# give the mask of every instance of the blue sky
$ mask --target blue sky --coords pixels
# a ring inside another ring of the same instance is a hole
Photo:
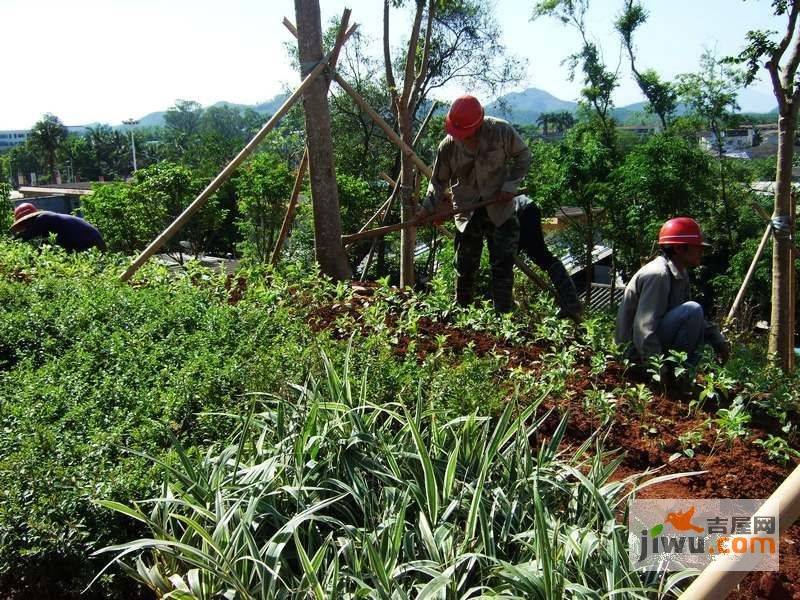
[[[83,0],[0,0],[6,74],[0,101],[0,129],[28,128],[45,112],[55,113],[69,126],[97,121],[114,124],[171,106],[179,98],[210,104],[220,100],[249,104],[265,101],[299,80],[291,69],[283,44],[292,39],[280,23],[284,15],[294,20],[294,0]],[[715,48],[719,55],[735,53],[743,46],[745,33],[752,28],[782,29],[785,23],[771,15],[769,0],[644,0],[651,17],[636,37],[641,68],[655,68],[664,78],[695,70],[704,48]],[[498,0],[491,2],[509,52],[528,60],[527,75],[521,87],[540,87],[565,100],[576,99],[580,85],[569,81],[561,61],[578,47],[578,35],[551,18],[529,22],[533,0]],[[616,66],[620,58],[619,42],[611,27],[623,0],[593,0],[588,22],[591,35],[603,50],[607,63]],[[353,9],[352,20],[359,23],[363,33],[380,41],[382,0],[321,0],[323,22],[341,13],[345,5]],[[766,78],[742,96],[743,108],[767,110],[776,105]],[[620,69],[622,84],[614,97],[618,106],[642,100],[624,60]],[[395,11],[392,36],[398,40],[408,22],[407,16]],[[463,90],[453,87],[442,92],[445,101]]]

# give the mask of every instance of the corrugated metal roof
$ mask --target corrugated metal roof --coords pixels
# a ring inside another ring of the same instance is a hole
[[[590,308],[596,310],[610,307],[612,298],[610,285],[597,283],[592,283],[592,291]],[[625,286],[617,285],[614,290],[614,306],[618,306],[622,300],[624,293]],[[585,304],[586,294],[586,289],[579,296],[581,301]]]
[[[579,262],[568,253],[560,258],[569,275],[572,276],[585,268]],[[593,249],[592,254],[592,259],[593,265],[612,255],[612,249],[604,245],[596,244]]]

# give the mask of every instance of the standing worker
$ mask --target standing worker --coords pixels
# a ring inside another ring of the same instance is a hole
[[[14,209],[14,222],[10,229],[14,236],[24,240],[29,240],[39,237],[45,237],[55,233],[57,244],[69,252],[83,251],[94,247],[105,251],[106,245],[99,231],[92,225],[83,219],[74,216],[40,210],[31,203],[22,203]]]
[[[513,268],[519,244],[520,227],[513,200],[530,164],[531,154],[521,137],[510,124],[502,120],[484,116],[484,109],[475,97],[466,94],[454,101],[445,119],[445,128],[448,135],[439,145],[426,198],[422,205],[428,214],[444,211],[445,193],[449,189],[452,195],[452,209],[463,209],[482,201],[496,199],[496,203],[456,215],[455,264],[457,274],[456,301],[460,306],[468,306],[474,299],[474,290],[485,238],[488,245],[491,269],[491,294],[495,310],[502,313],[511,311],[513,306]]]
[[[661,227],[658,242],[661,254],[641,268],[628,283],[618,313],[615,339],[619,343],[630,343],[629,357],[643,361],[654,355],[665,354],[670,350],[686,352],[689,364],[693,366],[698,363],[704,342],[710,343],[723,363],[730,357],[730,346],[717,328],[706,320],[703,309],[698,303],[691,300],[689,269],[700,266],[706,245],[699,224],[689,217],[678,217],[665,222]]]
[[[573,319],[577,321],[581,318],[582,306],[578,298],[575,285],[563,264],[548,248],[545,242],[541,222],[541,212],[536,203],[526,196],[517,196],[515,200],[517,214],[520,224],[520,251],[526,254],[539,267],[547,273],[555,288],[559,307],[558,317]]]

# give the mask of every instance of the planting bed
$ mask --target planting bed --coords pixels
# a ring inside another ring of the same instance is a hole
[[[657,468],[659,475],[695,471],[706,473],[648,487],[640,494],[641,498],[768,498],[798,463],[794,459],[783,465],[770,461],[765,452],[751,442],[779,432],[779,424],[769,417],[756,415],[748,425],[749,435],[724,442],[715,428],[707,425],[723,405],[708,401],[701,407],[690,407],[692,396],[675,394],[648,380],[648,376],[627,374],[620,364],[611,361],[600,375],[590,376],[590,355],[586,351],[578,359],[572,375],[567,380],[565,393],[544,402],[543,410],[554,408],[559,412],[569,411],[570,419],[565,440],[567,444],[577,446],[604,426],[603,418],[586,412],[582,400],[588,389],[607,393],[616,408],[606,427],[605,447],[624,449],[624,460],[618,472],[619,478]],[[420,361],[440,348],[445,335],[447,350],[457,354],[469,346],[477,354],[507,355],[507,368],[539,373],[546,369],[541,357],[554,349],[543,345],[516,345],[490,334],[458,327],[423,316],[416,323],[416,334],[412,337],[399,331],[394,352],[403,357],[412,349]],[[732,598],[800,598],[800,525],[794,525],[780,540],[780,573],[755,573],[748,575]],[[310,322],[315,331],[330,330],[334,336],[346,338],[353,332],[336,326],[342,316],[358,324],[364,309],[373,302],[374,286],[356,285],[349,300],[313,309]],[[652,394],[645,416],[632,410],[623,391],[638,384],[645,384]],[[683,452],[679,436],[697,431],[690,456]],[[389,312],[385,324],[391,328],[398,319]],[[371,326],[363,324],[360,334],[369,335]],[[558,424],[559,415],[553,414],[551,428]]]

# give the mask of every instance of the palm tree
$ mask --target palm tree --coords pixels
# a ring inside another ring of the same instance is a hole
[[[552,114],[552,120],[556,127],[557,133],[562,133],[566,130],[570,129],[575,123],[575,119],[571,112],[565,110]]]
[[[537,125],[538,125],[542,128],[543,136],[548,136],[548,125],[552,122],[553,114],[548,112],[544,112],[539,115],[536,121]]]
[[[57,178],[56,155],[58,150],[67,137],[68,133],[66,128],[57,116],[47,113],[42,119],[35,124],[31,131],[29,138],[33,147],[49,170],[51,177],[51,182],[55,182]]]

